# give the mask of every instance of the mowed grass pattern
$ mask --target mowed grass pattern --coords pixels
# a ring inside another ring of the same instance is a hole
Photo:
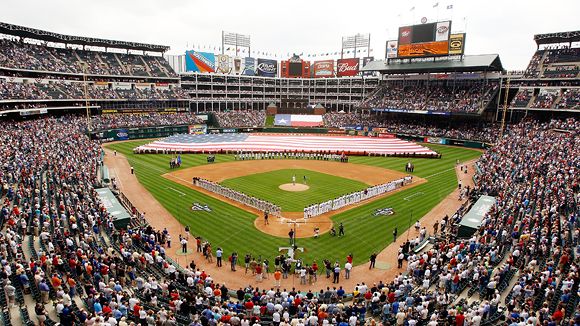
[[[304,169],[283,169],[224,180],[221,184],[228,187],[242,192],[252,196],[266,200],[278,205],[286,212],[302,212],[304,207],[339,197],[339,196],[364,189],[369,186],[362,182],[318,172]],[[306,176],[306,183],[309,187],[308,190],[297,192],[284,191],[278,187],[282,184],[292,183],[292,176],[296,176],[296,183],[304,183],[304,176]]]
[[[333,220],[336,224],[341,222],[345,225],[346,236],[342,238],[335,238],[326,233],[317,239],[299,239],[297,244],[307,249],[301,256],[308,263],[315,259],[319,262],[326,258],[343,263],[347,254],[353,253],[355,265],[367,262],[371,253],[380,251],[392,242],[392,231],[397,226],[400,236],[405,236],[405,230],[417,220],[428,212],[458,186],[454,168],[456,161],[464,162],[478,157],[480,152],[464,148],[425,144],[443,155],[441,159],[411,159],[415,166],[415,175],[426,178],[428,182],[334,216]],[[151,141],[142,140],[114,144],[109,147],[125,155],[133,167],[139,180],[168,211],[183,224],[190,225],[193,234],[200,235],[212,242],[214,248],[222,247],[227,255],[234,251],[242,255],[248,253],[272,260],[277,253],[277,248],[289,244],[287,239],[270,236],[258,231],[253,224],[255,216],[240,209],[164,178],[160,175],[171,171],[167,166],[171,155],[151,154],[134,155],[131,149]],[[410,160],[406,158],[350,157],[350,163],[373,165],[404,172],[404,164]],[[206,164],[206,155],[183,155],[183,168]],[[207,204],[213,209],[212,213],[190,211],[192,201]],[[396,213],[389,217],[373,217],[374,210],[391,206]],[[216,163],[232,161],[233,157],[229,155],[216,155]]]

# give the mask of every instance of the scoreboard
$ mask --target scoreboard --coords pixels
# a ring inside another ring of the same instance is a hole
[[[458,54],[458,50],[456,49],[450,53],[450,41],[451,21],[442,21],[440,22],[428,23],[417,25],[399,27],[398,39],[397,58],[415,58],[422,57],[445,56],[451,54]]]

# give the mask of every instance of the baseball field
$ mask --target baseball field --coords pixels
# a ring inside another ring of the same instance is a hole
[[[425,145],[442,154],[442,159],[410,159],[416,167],[413,175],[427,181],[332,216],[331,221],[336,226],[343,222],[346,236],[338,238],[325,233],[318,238],[302,238],[297,240],[297,245],[306,249],[297,256],[308,262],[325,259],[342,261],[348,253],[353,253],[355,265],[366,262],[372,253],[380,251],[392,242],[392,230],[397,227],[400,235],[417,220],[427,213],[457,187],[457,179],[454,167],[457,161],[464,162],[477,158],[481,152],[469,149],[429,144]],[[278,247],[288,246],[288,238],[273,236],[256,229],[254,221],[258,216],[250,212],[198,191],[189,186],[191,179],[179,176],[186,174],[166,175],[177,172],[168,168],[171,155],[155,154],[133,154],[133,148],[150,141],[130,141],[107,146],[126,156],[140,183],[181,223],[190,226],[192,234],[201,236],[211,242],[214,248],[222,247],[227,256],[235,250],[241,257],[247,253],[272,260],[278,253]],[[233,155],[217,155],[215,163],[208,165],[205,155],[182,155],[182,166],[176,170],[185,172],[192,168],[205,166],[206,170],[222,176],[219,182],[229,187],[275,203],[283,207],[283,211],[300,212],[305,205],[322,201],[365,188],[370,182],[364,181],[373,176],[366,173],[359,178],[345,177],[344,173],[331,173],[338,170],[334,166],[323,173],[318,169],[302,168],[286,168],[258,173],[249,171],[228,177],[229,168],[236,165]],[[351,157],[348,164],[338,163],[345,170],[354,170],[358,167],[377,168],[402,176],[407,158],[363,157]],[[279,188],[280,184],[291,183],[291,175],[296,175],[296,183],[302,183],[305,174],[309,189],[301,192],[289,192]],[[375,210],[391,207],[396,214],[390,216],[374,215]],[[276,161],[251,161],[250,165],[276,164]],[[191,209],[194,203],[208,207],[211,211]],[[326,162],[312,162],[322,164]]]

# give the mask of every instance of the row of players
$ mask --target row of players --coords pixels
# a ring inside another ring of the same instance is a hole
[[[279,159],[298,159],[313,160],[334,161],[348,163],[348,156],[344,154],[335,154],[313,153],[294,152],[288,151],[290,152],[268,152],[264,153],[260,152],[253,152],[239,153],[235,155],[235,160],[256,160]]]

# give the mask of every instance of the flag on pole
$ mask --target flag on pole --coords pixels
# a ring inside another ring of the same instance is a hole
[[[448,11],[449,9],[453,9],[453,5],[448,5],[447,7]]]

